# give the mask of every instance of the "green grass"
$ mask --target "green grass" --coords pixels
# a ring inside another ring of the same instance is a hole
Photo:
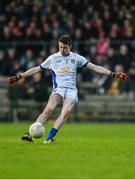
[[[21,141],[20,138],[27,128],[29,124],[18,123],[20,124],[0,124],[0,178],[45,178],[73,178],[131,178],[135,178],[135,124],[65,124],[60,131],[57,136],[57,144],[53,145],[46,145],[42,144],[43,138],[37,140],[33,143],[25,142]],[[46,127],[48,133],[50,125]]]

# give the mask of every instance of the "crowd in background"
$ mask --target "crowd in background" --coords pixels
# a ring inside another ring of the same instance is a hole
[[[135,11],[134,0],[113,0],[109,1],[105,0],[100,1],[96,0],[91,1],[87,0],[30,0],[19,0],[17,1],[13,0],[11,1],[1,1],[0,8],[0,75],[5,77],[14,75],[17,73],[22,72],[34,66],[41,64],[46,58],[50,54],[57,52],[58,48],[57,41],[60,35],[65,34],[70,35],[73,41],[73,46],[72,51],[77,52],[85,57],[95,64],[100,65],[117,72],[119,71],[123,71],[127,73],[129,77],[128,81],[124,82],[118,79],[116,80],[109,79],[108,77],[99,75],[89,71],[85,68],[79,70],[80,80],[82,82],[96,83],[98,88],[98,93],[102,94],[107,93],[113,95],[123,93],[135,93]],[[32,87],[40,88],[43,84],[47,88],[51,80],[49,71],[45,71],[38,75],[27,80],[27,83],[21,82],[23,88],[28,84]],[[28,88],[29,92],[32,89]]]

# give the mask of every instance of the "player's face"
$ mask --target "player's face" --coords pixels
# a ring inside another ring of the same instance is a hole
[[[68,54],[69,54],[71,48],[72,47],[67,44],[65,44],[61,42],[59,42],[59,49],[60,53],[64,56]]]

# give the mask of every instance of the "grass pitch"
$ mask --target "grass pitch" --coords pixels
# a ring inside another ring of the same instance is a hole
[[[58,178],[56,179],[65,178],[94,178],[135,178],[135,124],[65,124],[62,128],[58,134],[56,138],[58,144],[52,145],[48,145],[42,144],[43,138],[36,140],[34,143],[21,141],[20,138],[30,124],[18,123],[20,124],[0,124],[0,178],[39,178]],[[49,129],[50,125],[45,128],[47,129],[46,136]]]

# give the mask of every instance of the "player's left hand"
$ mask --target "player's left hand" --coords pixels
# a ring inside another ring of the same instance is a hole
[[[121,72],[115,73],[117,72],[111,72],[110,77],[119,78],[124,79],[122,80],[127,80],[128,78],[128,77],[125,73]]]

